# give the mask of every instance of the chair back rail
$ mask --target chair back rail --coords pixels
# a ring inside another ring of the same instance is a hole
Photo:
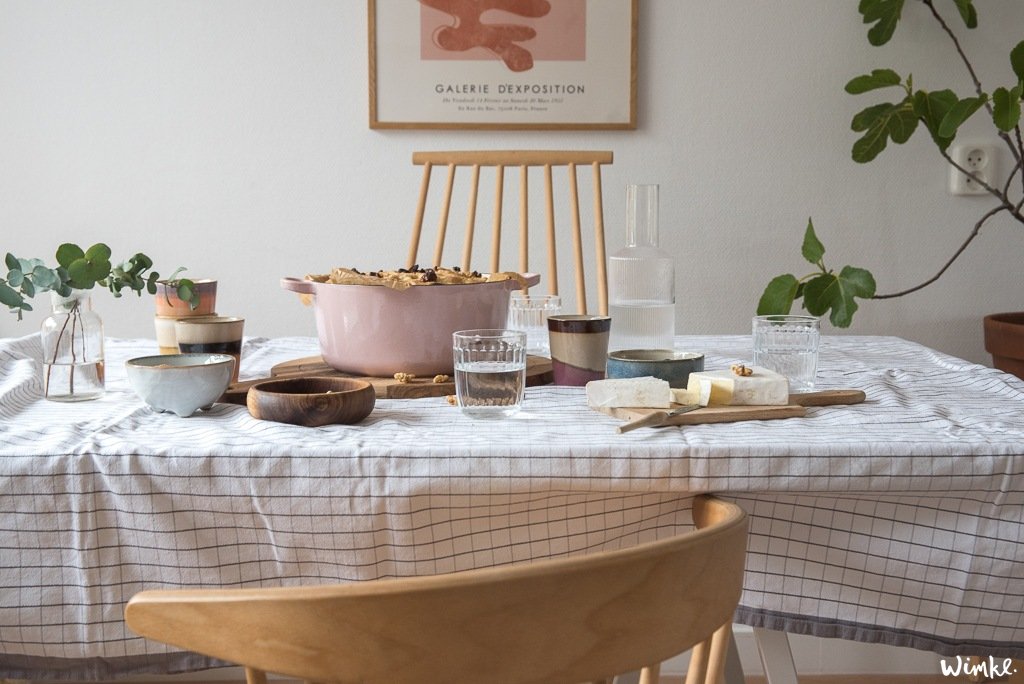
[[[389,682],[472,681],[577,682],[594,680],[647,666],[646,681],[657,682],[656,664],[703,641],[730,621],[741,592],[747,529],[746,515],[738,506],[707,495],[695,499],[694,514],[697,530],[619,550],[448,574],[320,586],[246,589],[145,591],[132,598],[125,611],[128,626],[145,637],[246,666],[252,684],[259,684],[265,671],[321,682]],[[705,665],[707,683],[717,682],[713,653],[726,645],[713,642],[703,648],[712,654],[711,665]]]

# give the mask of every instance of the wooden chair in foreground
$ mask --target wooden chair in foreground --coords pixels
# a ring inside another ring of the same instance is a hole
[[[597,313],[608,315],[608,302],[601,166],[613,162],[613,153],[609,151],[516,151],[442,151],[413,153],[413,163],[424,167],[413,231],[406,268],[416,264],[434,266],[450,264],[443,256],[458,166],[468,168],[466,226],[462,244],[462,254],[458,265],[464,270],[542,272],[542,283],[550,294],[559,294],[557,249],[556,208],[554,170],[563,166],[566,170],[567,211],[572,233],[572,258],[577,313],[588,313],[584,250],[579,186],[577,180],[577,167],[591,168],[594,227],[593,247],[595,252],[593,264],[598,298]],[[543,272],[529,268],[529,208],[529,167],[542,168],[546,222],[547,267]],[[519,260],[515,265],[502,262],[501,253],[505,169],[518,169]],[[476,224],[481,168],[492,168],[494,176],[493,214],[490,233],[490,257],[488,263],[472,263],[473,240],[477,237]],[[438,230],[430,260],[419,255],[420,242],[434,167],[447,168],[447,176],[439,204]]]
[[[641,682],[658,682],[658,663],[697,644],[687,683],[717,684],[721,676],[731,620],[741,592],[747,529],[746,515],[737,505],[702,495],[695,500],[694,514],[699,530],[625,549],[521,565],[473,570],[450,574],[324,586],[253,589],[144,591],[131,598],[125,613],[128,626],[142,636],[245,666],[249,684],[264,682],[266,671],[317,682],[415,683],[450,682],[555,682],[609,681],[612,675],[644,668]]]

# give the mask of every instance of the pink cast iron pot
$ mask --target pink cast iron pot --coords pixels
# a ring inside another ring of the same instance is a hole
[[[313,297],[320,351],[325,362],[338,371],[365,376],[390,377],[399,372],[410,373],[421,377],[453,373],[452,333],[461,330],[505,327],[510,292],[522,287],[514,280],[458,285],[436,285],[416,286],[400,291],[382,286],[318,283],[287,276],[280,281],[283,289]],[[539,274],[523,274],[529,287],[540,280]]]

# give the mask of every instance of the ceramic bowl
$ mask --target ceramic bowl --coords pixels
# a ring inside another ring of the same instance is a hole
[[[259,419],[312,427],[333,424],[351,424],[358,423],[371,413],[374,407],[376,394],[372,385],[368,382],[349,378],[312,377],[267,381],[258,383],[250,387],[247,394],[247,408],[252,416]]]
[[[700,372],[704,370],[704,356],[698,353],[667,350],[622,350],[609,352],[606,370],[606,378],[626,378],[651,376],[665,380],[674,388],[686,388],[690,372]]]
[[[136,394],[154,409],[163,412],[171,412],[182,417],[191,416],[197,409],[209,407],[224,393],[230,382],[235,362],[232,356],[224,354],[190,353],[140,357],[126,361],[126,371],[129,382]]]

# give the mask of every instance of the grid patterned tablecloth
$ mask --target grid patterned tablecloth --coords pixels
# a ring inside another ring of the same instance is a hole
[[[807,418],[615,432],[616,420],[587,409],[582,388],[530,387],[522,414],[505,421],[473,421],[442,399],[382,400],[362,425],[303,428],[253,420],[241,406],[225,405],[187,419],[152,412],[129,391],[122,360],[156,350],[151,340],[108,340],[108,393],[98,401],[64,405],[42,401],[37,336],[0,340],[0,677],[97,678],[119,674],[203,668],[209,660],[172,651],[128,633],[121,618],[125,601],[139,589],[209,586],[260,586],[334,582],[460,570],[622,546],[689,528],[690,499],[697,492],[717,492],[743,505],[751,515],[751,534],[739,622],[796,632],[910,646],[942,653],[1024,658],[1024,382],[896,338],[825,336],[818,387],[864,389],[868,400],[861,405],[810,409]],[[312,338],[248,339],[243,352],[243,377],[264,375],[274,363],[317,353]],[[704,352],[708,369],[749,360],[749,336],[679,337],[677,347]]]

